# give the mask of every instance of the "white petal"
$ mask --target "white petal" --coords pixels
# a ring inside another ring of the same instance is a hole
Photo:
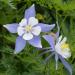
[[[65,48],[67,49],[64,49],[63,56],[64,54],[65,58],[69,58],[71,55],[70,49],[69,48]]]
[[[66,54],[66,58],[70,58],[71,56],[71,52],[69,52]]]
[[[59,44],[58,42],[55,46],[55,51],[60,54],[61,52],[60,42]]]
[[[26,40],[31,40],[33,37],[34,36],[30,33],[26,33],[23,35],[23,39]]]
[[[61,44],[65,43],[67,41],[67,37],[64,37],[62,41],[59,43]]]
[[[62,39],[62,34],[58,39],[58,43],[60,43]]]
[[[18,27],[17,30],[19,36],[22,36],[25,32],[23,27]]]
[[[37,27],[33,27],[31,31],[34,35],[38,36],[39,35],[41,31],[41,27],[39,26],[35,26]]]
[[[28,23],[28,25],[32,25],[33,26],[38,24],[38,19],[37,19],[34,17],[30,17]]]
[[[27,25],[27,21],[24,17],[24,20],[23,18],[19,24],[20,26],[24,26]]]
[[[71,57],[71,52],[69,51],[67,52],[61,53],[61,54],[63,58],[67,58]]]

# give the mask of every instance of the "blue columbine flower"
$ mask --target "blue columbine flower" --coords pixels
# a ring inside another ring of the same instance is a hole
[[[18,33],[19,36],[18,36],[16,40],[15,51],[14,53],[16,54],[22,51],[26,45],[26,41],[30,44],[35,47],[42,48],[41,39],[40,41],[40,36],[39,36],[41,32],[47,32],[54,28],[55,24],[50,25],[41,23],[38,22],[38,19],[35,18],[36,13],[35,10],[35,5],[33,4],[30,8],[25,11],[24,18],[22,19],[20,23],[16,23],[3,25],[9,32],[14,33]]]
[[[48,48],[44,48],[48,51],[46,51],[40,54],[42,55],[51,51],[51,55],[48,56],[45,61],[49,60],[52,56],[55,56],[56,66],[56,71],[58,67],[58,60],[59,58],[65,67],[70,73],[70,75],[72,75],[72,69],[70,65],[68,64],[69,63],[64,60],[72,56],[71,55],[71,54],[69,46],[66,42],[67,38],[65,36],[62,40],[62,36],[59,36],[59,26],[58,28],[58,32],[55,34],[48,35],[44,35],[43,38],[49,43],[50,47]]]

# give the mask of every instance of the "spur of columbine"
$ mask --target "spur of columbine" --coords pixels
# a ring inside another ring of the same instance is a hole
[[[15,52],[15,54],[21,52],[24,48],[26,45],[26,41],[30,44],[35,47],[42,48],[41,39],[40,41],[40,36],[39,36],[41,32],[47,32],[54,28],[55,24],[50,25],[41,23],[38,22],[38,19],[35,18],[36,13],[35,10],[35,5],[33,4],[32,6],[25,11],[24,17],[21,21],[20,23],[15,23],[3,25],[9,32],[14,33],[18,33],[19,36],[17,37],[16,41],[15,50],[14,54]]]
[[[48,48],[44,48],[47,50],[44,52],[40,54],[42,55],[46,53],[51,52],[51,53],[45,60],[45,61],[49,60],[52,56],[55,56],[56,66],[56,71],[58,67],[58,60],[62,60],[61,61],[65,67],[70,73],[70,75],[72,75],[72,69],[70,65],[69,65],[67,61],[64,60],[67,59],[72,56],[71,55],[71,54],[69,46],[66,42],[67,41],[67,37],[64,37],[62,40],[62,36],[63,35],[59,36],[59,32],[58,31],[55,35],[54,33],[50,35],[44,35],[43,38],[49,43],[50,47]]]

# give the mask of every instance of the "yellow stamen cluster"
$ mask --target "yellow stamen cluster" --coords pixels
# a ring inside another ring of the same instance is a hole
[[[31,25],[27,25],[25,28],[25,29],[28,33],[32,28],[32,26]]]
[[[61,47],[62,49],[69,48],[69,44],[64,43],[64,44],[61,45]]]

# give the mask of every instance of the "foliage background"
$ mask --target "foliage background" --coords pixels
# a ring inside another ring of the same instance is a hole
[[[40,22],[49,23],[49,24],[56,23],[57,19],[58,21],[60,26],[61,32],[61,34],[68,37],[68,42],[70,45],[71,50],[72,54],[71,59],[70,57],[67,61],[72,65],[73,71],[73,75],[75,74],[75,0],[0,0],[0,75],[69,75],[67,71],[65,69],[61,62],[59,60],[59,67],[57,71],[55,69],[55,63],[54,59],[50,59],[50,61],[46,64],[47,65],[43,64],[43,62],[45,58],[48,54],[45,55],[41,57],[38,57],[39,53],[41,53],[41,51],[39,51],[34,48],[28,44],[27,45],[26,47],[20,54],[16,55],[13,54],[14,49],[15,45],[15,41],[17,36],[17,34],[12,34],[8,32],[4,27],[3,29],[3,25],[6,24],[16,22],[20,22],[20,21],[23,17],[25,9],[26,9],[32,5],[34,3],[36,7],[36,11],[37,13],[36,17],[38,18]],[[42,39],[43,46],[48,46],[48,45],[44,39]],[[54,33],[56,30],[56,28],[54,28]]]

